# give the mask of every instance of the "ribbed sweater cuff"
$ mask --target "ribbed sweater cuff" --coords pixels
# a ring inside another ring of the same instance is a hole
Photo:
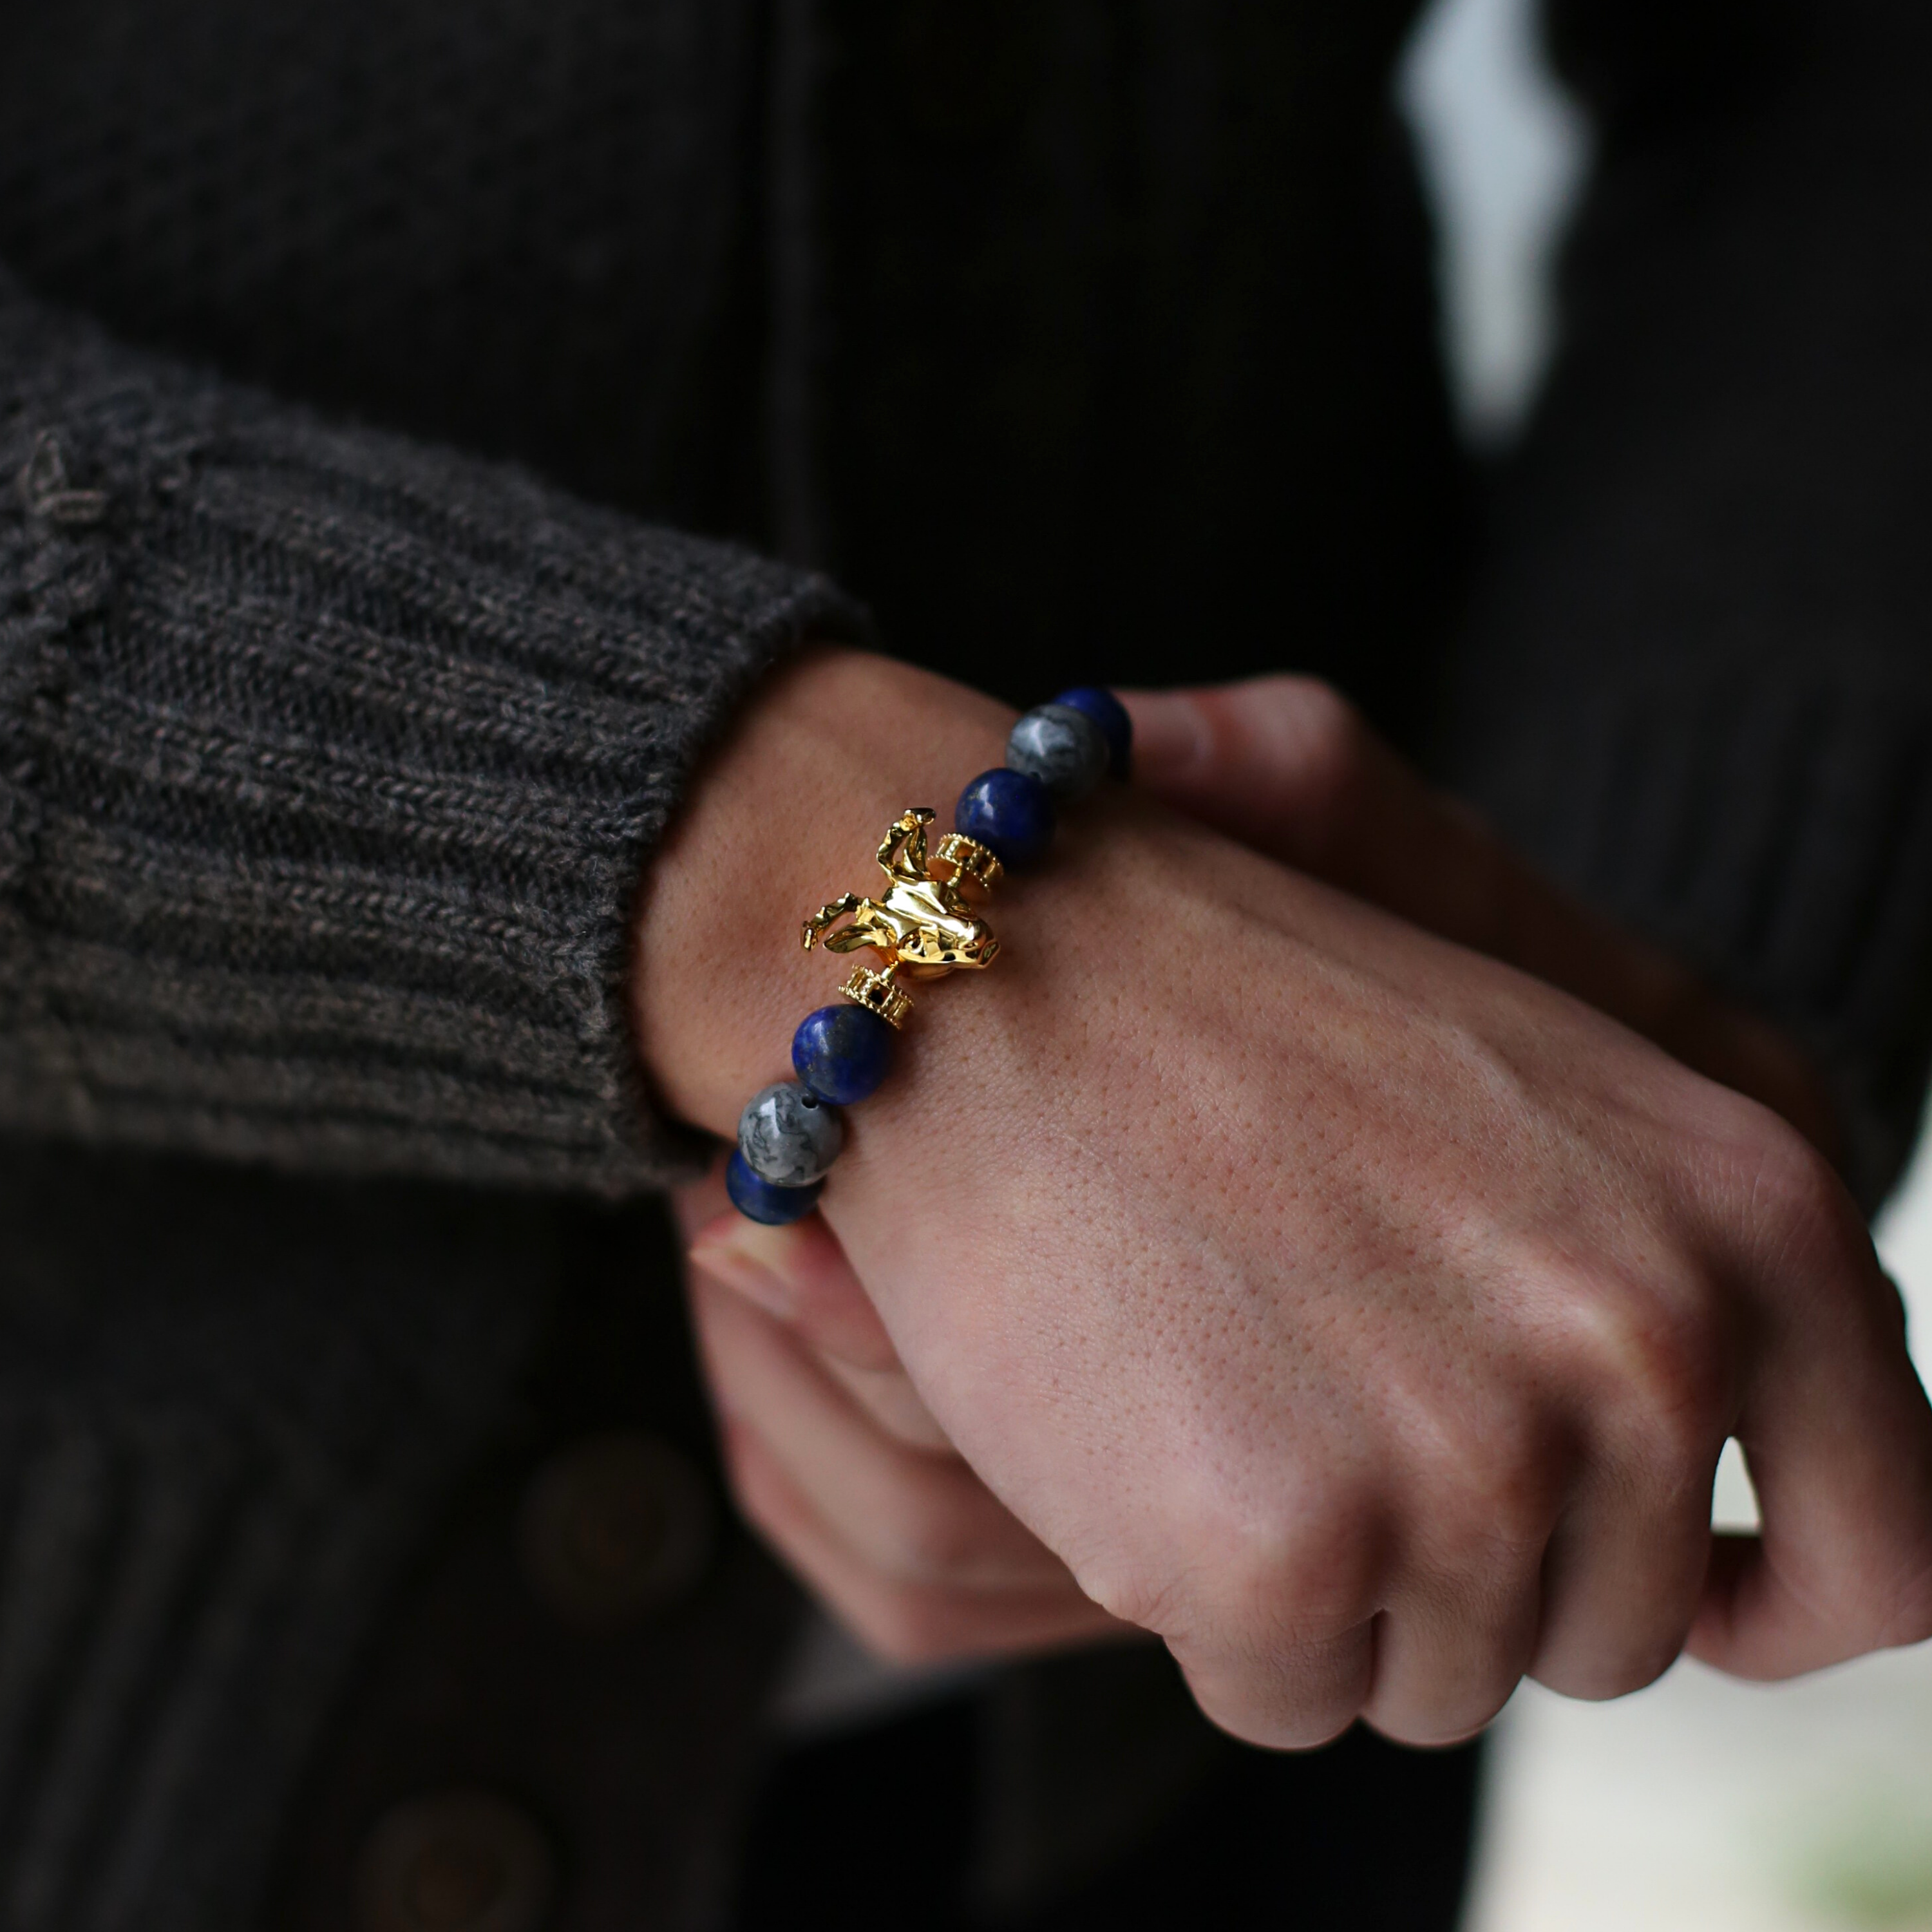
[[[1557,877],[1630,926],[1649,933],[1806,1042],[1838,1092],[1854,1190],[1872,1208],[1896,1178],[1913,1142],[1932,1040],[1932,676],[1844,655],[1836,665],[1726,664],[1520,698],[1469,721],[1454,775],[1512,838]]]
[[[859,635],[862,615],[822,579],[586,506],[520,473],[373,434],[333,429],[261,398],[124,351],[0,284],[0,1125],[332,1168],[399,1170],[617,1193],[673,1173],[691,1150],[679,1130],[652,1115],[627,1036],[623,994],[628,919],[638,884],[699,754],[772,660],[808,634]]]

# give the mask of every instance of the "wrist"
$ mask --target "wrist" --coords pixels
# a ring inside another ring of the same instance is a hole
[[[638,1048],[659,1094],[679,1117],[728,1137],[748,1093],[789,1074],[788,1043],[800,1013],[834,997],[820,955],[804,953],[795,938],[803,916],[832,894],[877,842],[880,827],[910,802],[944,804],[967,777],[995,761],[1014,713],[980,693],[889,659],[842,648],[809,651],[768,680],[698,773],[688,801],[644,885],[634,926],[632,1005]]]

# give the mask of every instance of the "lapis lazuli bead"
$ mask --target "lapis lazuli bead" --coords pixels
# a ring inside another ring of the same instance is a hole
[[[780,1187],[763,1179],[747,1165],[741,1152],[734,1150],[728,1162],[725,1179],[728,1194],[734,1206],[748,1218],[766,1225],[783,1226],[801,1219],[813,1210],[823,1190],[823,1180],[800,1187]]]
[[[878,1014],[855,1004],[828,1006],[808,1014],[796,1030],[792,1045],[792,1062],[800,1082],[818,1099],[836,1106],[848,1106],[869,1097],[883,1082],[890,1069],[893,1040],[892,1028]]]
[[[1052,702],[1082,712],[1099,726],[1109,746],[1111,774],[1124,781],[1131,773],[1132,719],[1124,707],[1110,691],[1099,686],[1082,686],[1061,692]]]
[[[1111,768],[1111,746],[1098,724],[1082,711],[1057,703],[1038,706],[1024,714],[1013,727],[1008,741],[1005,761],[1009,769],[1037,777],[1059,801],[1070,802],[1084,796],[1102,782]]]
[[[749,1168],[762,1178],[778,1187],[801,1188],[822,1178],[842,1149],[845,1130],[841,1115],[795,1082],[778,1082],[763,1089],[748,1102],[740,1116],[739,1148]]]
[[[1002,768],[983,772],[966,785],[955,808],[954,829],[990,848],[1008,868],[1024,868],[1043,856],[1052,839],[1056,817],[1052,796],[1042,782],[1030,775]]]

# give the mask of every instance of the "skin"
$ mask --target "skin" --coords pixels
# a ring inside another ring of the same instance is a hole
[[[1905,1354],[1897,1300],[1827,1160],[1748,1088],[1820,1136],[1826,1118],[1801,1062],[1775,1037],[1549,892],[1414,778],[1320,688],[1279,680],[1234,692],[1136,703],[1144,782],[1076,807],[1046,868],[994,900],[999,965],[921,994],[892,1082],[860,1109],[822,1215],[790,1232],[708,1226],[694,1244],[694,1299],[736,1480],[752,1518],[868,1640],[902,1657],[1029,1648],[1130,1624],[1166,1639],[1210,1717],[1256,1742],[1312,1745],[1361,1717],[1400,1739],[1444,1742],[1480,1727],[1526,1672],[1573,1695],[1610,1696],[1648,1683],[1685,1647],[1740,1675],[1777,1677],[1932,1633],[1932,1419]],[[640,908],[636,992],[639,1042],[670,1106],[725,1135],[746,1094],[783,1073],[791,1024],[831,990],[823,968],[781,936],[827,892],[856,884],[886,820],[997,760],[1011,714],[941,680],[853,653],[818,653],[770,685],[707,772]],[[1707,1514],[1715,1458],[1727,1434],[1744,1443],[1765,1513],[1762,1538],[1712,1544]],[[721,904],[770,946],[706,947]]]

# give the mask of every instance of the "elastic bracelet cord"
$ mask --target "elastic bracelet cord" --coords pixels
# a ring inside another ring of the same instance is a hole
[[[896,1034],[913,1005],[906,984],[992,964],[1000,944],[967,894],[990,892],[1007,868],[1024,871],[1044,857],[1054,835],[1058,806],[1084,796],[1108,776],[1124,781],[1131,763],[1131,720],[1116,698],[1104,688],[1082,686],[1024,715],[1009,735],[1004,767],[982,772],[965,787],[954,810],[954,831],[929,855],[926,830],[936,815],[929,808],[910,808],[889,828],[876,855],[888,884],[876,900],[846,892],[805,922],[802,944],[842,953],[870,948],[881,956],[881,970],[856,967],[842,990],[845,1001],[808,1013],[794,1035],[791,1060],[798,1078],[766,1087],[746,1106],[725,1178],[730,1200],[742,1214],[765,1225],[788,1225],[813,1210],[846,1137],[842,1109],[869,1097],[889,1074]]]

